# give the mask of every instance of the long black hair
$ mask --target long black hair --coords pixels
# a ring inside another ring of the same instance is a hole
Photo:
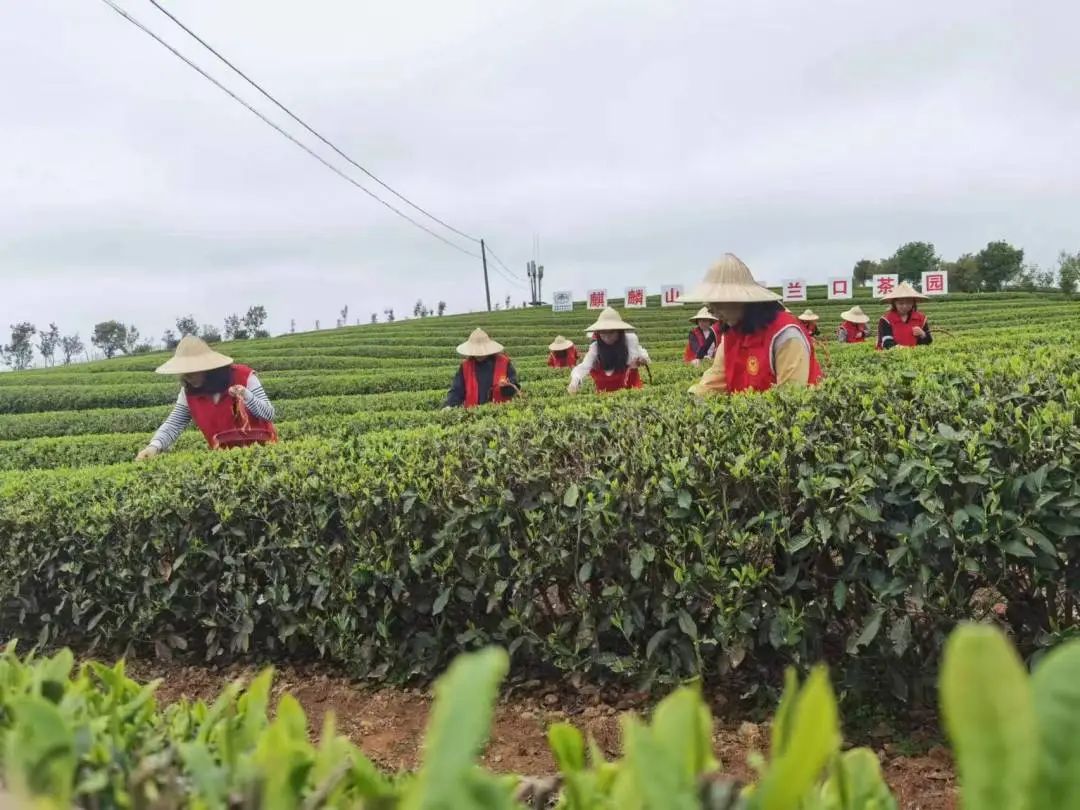
[[[190,395],[211,395],[225,392],[230,387],[232,376],[232,365],[227,365],[207,372],[202,385],[196,388],[185,382],[183,384],[185,392]]]
[[[620,335],[618,340],[610,346],[598,337],[596,341],[598,357],[602,370],[606,372],[612,372],[625,369],[629,362],[629,349],[625,330]]]
[[[785,310],[781,302],[770,301],[768,302],[755,302],[747,303],[744,307],[743,314],[738,324],[734,328],[739,332],[746,334],[752,334],[762,330],[769,326],[780,313]]]

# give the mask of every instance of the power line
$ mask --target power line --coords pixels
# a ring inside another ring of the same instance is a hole
[[[513,273],[493,251],[490,246],[486,246],[486,251],[495,261],[502,268],[501,275],[519,286],[524,287],[525,283],[514,275]]]
[[[339,176],[402,218],[454,249],[474,258],[480,258],[479,254],[474,253],[456,244],[417,221],[381,198],[335,166],[263,114],[220,82],[111,0],[101,0],[118,14],[152,38],[178,58],[291,142]]]
[[[176,17],[156,0],[148,0],[151,4],[226,65],[296,122],[349,163],[413,208],[456,234],[478,243],[478,239],[450,225],[438,217],[413,202],[390,186],[356,161],[304,121],[276,98]]]

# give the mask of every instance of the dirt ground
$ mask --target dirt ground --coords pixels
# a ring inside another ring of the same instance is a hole
[[[325,712],[334,711],[340,733],[350,738],[370,759],[387,770],[411,769],[417,765],[430,702],[426,689],[371,689],[322,670],[282,668],[275,673],[274,696],[289,692],[303,704],[313,735],[319,733]],[[541,777],[555,771],[546,741],[546,729],[552,722],[569,721],[591,736],[611,758],[619,753],[619,714],[623,711],[648,709],[645,695],[633,693],[612,694],[590,686],[550,688],[533,681],[526,692],[503,697],[497,708],[491,739],[482,761],[491,770]],[[902,808],[914,810],[955,810],[953,761],[947,751],[937,745],[921,756],[904,756],[887,737],[873,735],[872,746],[881,757],[886,776]],[[143,661],[129,661],[128,674],[141,680],[164,679],[157,693],[165,704],[183,698],[212,699],[231,679],[252,677],[256,670],[239,667],[224,669],[168,665]],[[738,779],[749,779],[752,773],[746,764],[748,752],[768,748],[768,728],[725,716],[722,708],[715,708],[714,747],[726,773]]]

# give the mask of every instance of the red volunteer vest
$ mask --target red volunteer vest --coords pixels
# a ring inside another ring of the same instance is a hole
[[[776,370],[773,366],[773,342],[781,330],[792,325],[801,326],[797,318],[789,312],[780,312],[769,326],[749,336],[736,329],[729,329],[724,335],[724,358],[727,389],[732,393],[746,390],[765,391],[777,384]],[[814,385],[821,381],[822,373],[815,356],[813,342],[808,340],[810,355],[809,384]]]
[[[882,316],[881,320],[891,324],[892,334],[896,345],[912,347],[917,346],[917,340],[913,331],[914,327],[924,328],[927,318],[923,313],[917,310],[912,311],[905,322],[901,315],[892,308]],[[878,350],[882,349],[882,339],[879,328],[879,333],[876,346]]]
[[[845,338],[845,342],[851,343],[864,342],[866,335],[864,331],[866,325],[852,323],[844,320],[841,324],[840,329],[844,334]]]
[[[684,362],[690,362],[696,359],[698,350],[704,343],[706,339],[706,333],[699,327],[695,326],[690,330],[687,345],[684,351]]]
[[[555,352],[549,352],[549,356],[547,361],[547,365],[552,368],[567,367],[574,367],[577,363],[577,352],[576,347],[572,346],[561,354]]]
[[[609,374],[598,368],[594,368],[590,373],[598,392],[610,392],[630,388],[642,388],[642,383],[640,375],[636,368],[619,370]]]
[[[235,399],[225,392],[217,396],[216,403],[214,395],[193,393],[188,392],[187,401],[193,422],[203,434],[210,446],[214,446],[214,436],[224,432],[239,429],[242,425],[240,418],[234,409]],[[230,387],[234,385],[247,385],[252,369],[246,366],[236,364],[231,367]],[[272,431],[276,435],[276,431],[272,422],[249,415],[249,427]]]
[[[462,369],[465,386],[465,395],[464,408],[471,408],[480,405],[475,359],[469,358],[462,362]],[[500,354],[496,356],[489,402],[496,403],[504,403],[508,399],[502,395],[500,383],[507,381],[509,358],[506,354]]]
[[[808,337],[813,337],[820,333],[819,332],[816,322],[805,322],[800,320],[799,323],[802,327],[804,332]]]

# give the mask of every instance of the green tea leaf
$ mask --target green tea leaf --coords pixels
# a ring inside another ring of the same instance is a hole
[[[946,643],[940,680],[940,695],[944,724],[953,745],[964,806],[984,810],[1024,810],[1030,807],[1038,747],[1032,696],[1025,670],[1015,651],[999,631],[989,626],[963,625],[955,631]]]

